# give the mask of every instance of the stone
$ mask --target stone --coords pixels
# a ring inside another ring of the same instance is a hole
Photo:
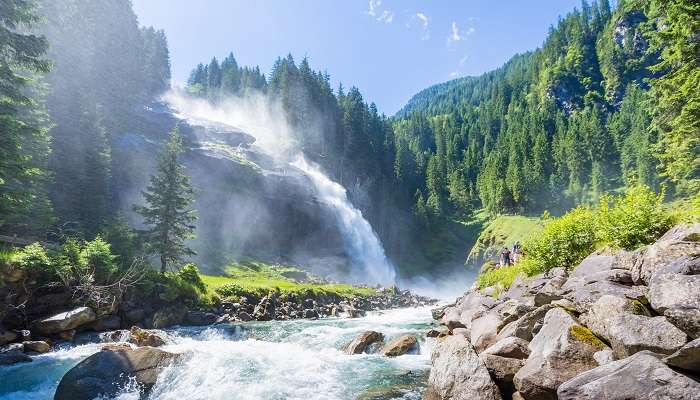
[[[159,329],[166,328],[174,325],[178,325],[182,323],[184,319],[186,312],[184,308],[176,306],[164,308],[155,312],[152,319],[152,328]]]
[[[74,329],[73,329],[65,331],[59,332],[55,335],[59,340],[63,341],[67,341],[69,342],[74,340],[76,335],[76,330]]]
[[[51,346],[47,342],[43,341],[26,341],[22,343],[25,352],[45,353],[51,351]]]
[[[586,328],[582,326],[567,312],[559,308],[553,308],[547,312],[541,329],[529,344],[530,354],[525,364],[514,377],[515,388],[528,400],[555,400],[558,386],[577,375],[598,366],[593,356],[594,353],[606,348],[605,344],[596,337]]]
[[[416,337],[411,335],[403,335],[394,339],[389,342],[381,349],[381,353],[386,356],[393,357],[403,355],[409,353],[417,353],[419,349],[418,341]]]
[[[137,309],[131,309],[127,311],[124,312],[124,317],[125,319],[128,324],[135,324],[140,322],[144,320],[146,316],[146,313],[144,309],[140,308],[135,308]]]
[[[651,278],[649,284],[649,298],[651,307],[659,313],[664,315],[673,323],[693,338],[700,338],[700,255],[694,256],[684,256],[669,264],[665,268],[657,269]]]
[[[678,225],[672,228],[653,244],[644,249],[635,263],[632,269],[632,278],[635,283],[640,284],[650,284],[651,279],[656,271],[662,269],[667,265],[684,256],[700,255],[700,223],[684,224]]]
[[[251,321],[252,319],[252,317],[248,313],[244,311],[240,311],[237,318],[244,322]]]
[[[52,335],[57,333],[71,330],[96,320],[96,315],[92,309],[88,307],[80,307],[69,311],[60,313],[44,319],[36,321],[32,324],[34,330],[43,335]]]
[[[427,337],[435,338],[438,337],[443,337],[449,335],[449,329],[445,326],[440,326],[438,327],[429,329],[426,334]]]
[[[319,316],[316,310],[312,309],[305,309],[303,313],[303,318],[310,319],[315,319],[319,318]]]
[[[525,364],[525,360],[520,359],[508,358],[495,355],[482,353],[479,357],[486,367],[499,389],[502,396],[506,397],[514,392],[515,388],[513,384],[513,379],[515,375],[523,366]]]
[[[451,330],[455,328],[470,328],[472,320],[478,315],[493,308],[499,303],[491,297],[485,296],[477,290],[472,290],[459,299],[454,306],[448,307],[444,310],[444,315],[441,322]]]
[[[696,373],[700,373],[700,339],[696,339],[690,342],[689,342],[672,354],[664,358],[664,360],[667,365]]]
[[[560,385],[557,391],[558,399],[563,400],[626,400],[630,399],[641,400],[649,400],[700,399],[700,383],[669,368],[651,352],[643,351],[625,359],[609,363],[583,373]]]
[[[188,311],[185,316],[184,323],[188,325],[197,326],[204,326],[214,324],[217,320],[217,315],[208,312],[196,311]]]
[[[19,349],[14,349],[9,351],[0,351],[0,366],[9,365],[25,362],[31,362],[32,358],[27,355]],[[23,344],[18,344],[21,349]]]
[[[482,354],[489,354],[508,358],[525,359],[529,356],[530,352],[528,346],[529,342],[520,338],[511,336],[500,340],[485,350],[484,350]]]
[[[457,336],[448,336],[439,340],[432,352],[432,368],[429,375],[428,386],[424,395],[423,400],[501,400],[500,391],[492,379],[486,367],[467,340]]]
[[[14,341],[18,339],[19,335],[14,331],[5,329],[1,324],[0,327],[0,346],[1,346]]]
[[[560,267],[561,268],[555,268],[547,272],[544,276],[550,279],[537,291],[534,297],[534,305],[539,307],[540,306],[551,303],[553,301],[561,299],[563,297],[558,292],[568,279],[568,275],[565,269]]]
[[[179,359],[179,355],[150,347],[144,347],[132,349],[124,345],[104,346],[101,351],[92,355],[79,363],[65,374],[59,384],[54,397],[55,400],[91,400],[98,397],[113,397],[127,384],[131,381],[137,383],[143,390],[145,396],[156,382],[158,376],[164,368]]]
[[[91,329],[98,332],[117,330],[121,328],[121,318],[115,315],[108,315],[97,319],[97,320],[90,325]]]
[[[345,353],[350,355],[359,354],[366,352],[369,346],[375,343],[380,342],[384,340],[384,334],[374,331],[366,331],[361,334],[343,346],[341,350]]]
[[[452,330],[451,334],[457,336],[461,336],[467,339],[468,341],[470,338],[470,332],[468,329],[464,328],[456,328]]]
[[[252,316],[255,320],[262,321],[269,321],[273,319],[275,315],[276,302],[276,296],[270,293],[270,295],[263,297],[260,302],[256,305]]]
[[[149,330],[140,328],[136,326],[133,326],[130,331],[129,342],[134,344],[138,346],[146,346],[157,347],[165,345],[167,342],[167,336],[164,331],[156,330]]]
[[[596,362],[599,366],[605,365],[616,360],[614,353],[611,349],[606,349],[595,352],[593,356]]]
[[[478,353],[480,353],[498,340],[497,338],[499,329],[503,326],[503,321],[493,309],[492,311],[484,313],[482,316],[476,319],[471,322],[471,327],[469,331],[470,335],[470,341]]]
[[[529,342],[534,337],[533,331],[536,325],[544,320],[545,316],[549,310],[551,310],[554,306],[547,304],[525,314],[517,320],[505,325],[498,333],[498,340],[511,336],[520,338]]]

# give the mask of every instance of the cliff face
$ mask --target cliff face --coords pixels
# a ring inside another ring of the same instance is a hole
[[[593,253],[571,272],[560,268],[536,277],[519,276],[507,291],[496,293],[495,288],[471,289],[453,304],[435,311],[434,316],[444,325],[433,354],[433,364],[426,399],[558,399],[700,399],[700,224],[675,226],[654,244],[633,252]]]
[[[131,211],[131,205],[142,202],[141,193],[148,184],[149,175],[155,171],[155,162],[162,141],[174,125],[179,124],[187,148],[182,159],[197,191],[195,207],[198,212],[197,239],[191,244],[198,254],[196,260],[204,270],[210,271],[223,266],[227,261],[248,257],[270,261],[281,261],[311,266],[322,275],[342,273],[347,263],[342,244],[342,239],[327,208],[317,201],[307,177],[298,170],[286,164],[278,163],[255,146],[255,138],[236,128],[207,122],[187,124],[163,104],[155,104],[143,112],[137,124],[139,132],[127,132],[121,136],[117,145],[129,156],[128,165],[120,169],[120,182],[127,182],[117,193],[124,212],[132,223],[138,226],[141,219]]]

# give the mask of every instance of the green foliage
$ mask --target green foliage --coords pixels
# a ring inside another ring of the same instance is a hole
[[[595,213],[590,207],[578,207],[559,217],[546,223],[543,230],[535,236],[528,238],[523,244],[524,253],[531,264],[528,269],[531,272],[540,273],[556,267],[574,268],[578,263],[595,249],[596,241],[596,232]]]
[[[86,269],[93,276],[96,282],[107,282],[117,273],[118,269],[115,263],[116,256],[111,253],[110,245],[106,242],[98,235],[95,239],[84,243],[79,255],[79,266]]]
[[[175,273],[167,272],[157,279],[163,284],[165,288],[163,292],[159,295],[161,300],[168,302],[182,302],[189,306],[200,304],[206,301],[206,286],[203,281],[195,264],[187,264]]]
[[[617,248],[633,249],[641,245],[652,243],[670,228],[672,224],[672,219],[669,213],[662,206],[664,192],[657,194],[647,187],[641,186],[628,188],[624,196],[603,196],[597,211],[597,239],[601,242]]]
[[[477,279],[477,286],[481,289],[489,287],[496,287],[501,289],[505,289],[509,288],[517,276],[524,272],[521,265],[516,265],[492,269],[480,274]]]
[[[49,270],[52,266],[52,262],[43,246],[38,243],[34,243],[25,247],[16,254],[12,259],[12,263],[21,269],[28,272],[36,272]]]
[[[158,160],[157,174],[151,176],[151,180],[147,190],[143,194],[148,206],[138,206],[133,209],[143,216],[145,224],[150,226],[147,235],[147,242],[150,250],[158,254],[161,261],[161,272],[165,272],[167,265],[176,262],[184,256],[195,255],[194,251],[185,244],[185,240],[194,238],[196,214],[190,207],[194,199],[194,191],[185,172],[185,168],[178,160],[180,154],[184,151],[178,126],[176,126],[171,133]]]

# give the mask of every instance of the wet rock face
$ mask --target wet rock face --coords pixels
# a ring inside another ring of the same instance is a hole
[[[39,333],[43,335],[50,335],[71,330],[96,320],[96,315],[93,310],[88,307],[80,307],[69,311],[60,313],[44,319],[33,322],[33,328]]]
[[[384,334],[374,331],[366,331],[361,334],[342,347],[342,351],[347,354],[351,355],[356,354],[360,354],[366,352],[371,344],[382,342],[384,339]]]
[[[424,395],[423,400],[501,400],[501,395],[499,389],[493,381],[486,367],[470,344],[465,338],[458,336],[449,336],[439,340],[432,353],[432,360],[433,366],[430,373],[428,387]]]
[[[589,400],[606,399],[615,400],[632,399],[641,400],[674,399],[700,399],[700,383],[667,367],[656,355],[650,352],[644,351],[622,360],[610,363],[583,373],[562,384],[557,391],[558,399],[563,400]]]
[[[143,347],[136,349],[132,349],[123,346],[106,346],[99,352],[85,359],[66,373],[59,383],[54,400],[91,400],[98,397],[112,397],[132,379],[147,393],[155,383],[158,376],[165,367],[178,360],[179,355],[150,347]]]

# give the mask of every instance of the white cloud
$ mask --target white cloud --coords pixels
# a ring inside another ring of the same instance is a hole
[[[375,17],[377,12],[377,8],[382,5],[381,4],[381,0],[369,0],[369,8],[367,12],[367,14],[373,17]]]
[[[465,64],[469,57],[470,56],[466,55],[464,57],[459,60],[459,65],[462,66]]]
[[[451,35],[447,39],[447,45],[448,47],[453,43],[461,41],[466,40],[468,36],[469,36],[475,32],[475,27],[471,26],[465,31],[460,29],[456,21],[452,21],[451,28]],[[472,19],[469,20],[472,22]]]
[[[394,14],[392,10],[386,9],[382,11],[380,8],[382,4],[381,0],[369,0],[368,9],[366,13],[377,21],[389,24],[393,22]]]
[[[422,25],[423,31],[422,40],[427,40],[430,38],[429,25],[429,19],[426,15],[421,12],[417,12],[415,16],[416,17],[420,20]]]
[[[452,35],[451,39],[454,41],[460,41],[462,38],[459,31],[459,28],[455,21],[453,21],[452,24]]]
[[[457,76],[458,75],[458,71],[454,71],[450,73],[450,77],[453,78]]]
[[[377,18],[377,21],[383,22],[388,24],[393,22],[394,13],[390,11],[386,10],[384,11],[383,11],[382,15]]]

